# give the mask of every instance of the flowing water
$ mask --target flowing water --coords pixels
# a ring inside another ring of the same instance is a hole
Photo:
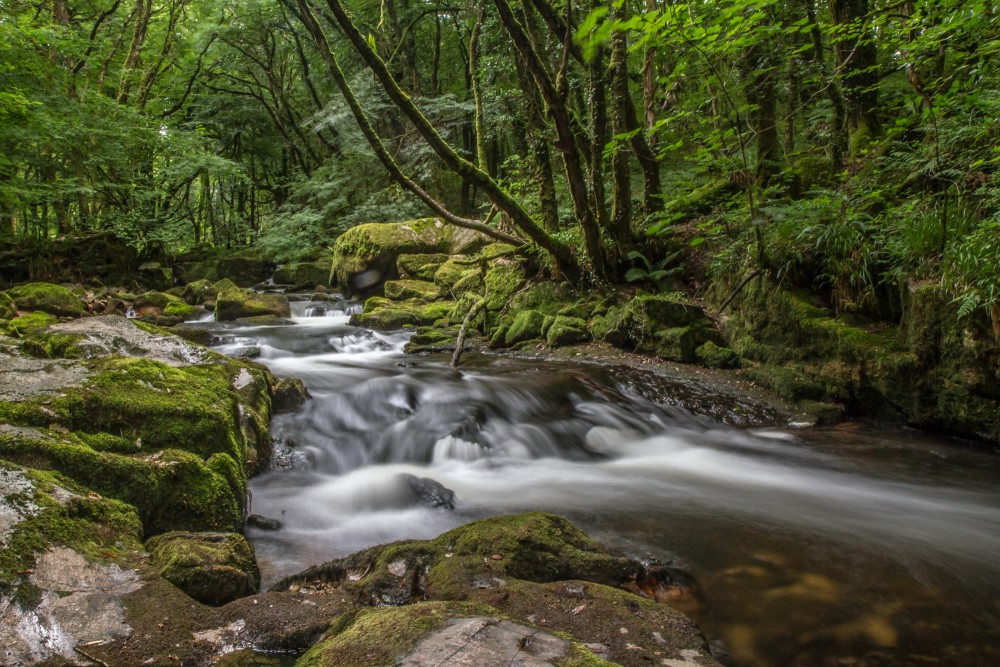
[[[466,354],[459,374],[449,370],[447,356],[407,356],[401,352],[408,334],[374,332],[347,326],[351,304],[294,303],[295,326],[244,327],[212,323],[222,351],[237,354],[251,345],[278,377],[301,377],[314,397],[298,413],[275,418],[274,433],[280,442],[274,470],[252,480],[253,512],[282,521],[280,532],[250,531],[267,585],[281,576],[372,545],[405,538],[429,538],[462,523],[495,514],[539,509],[563,514],[608,545],[633,557],[652,558],[684,569],[695,581],[698,603],[686,606],[715,645],[735,665],[1000,665],[1000,460],[995,453],[909,431],[862,426],[796,430],[776,422],[778,415],[692,381],[677,381],[625,368]],[[432,480],[455,492],[454,511],[422,504],[406,474]]]

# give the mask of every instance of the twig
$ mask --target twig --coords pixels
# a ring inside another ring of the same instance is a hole
[[[100,665],[104,667],[110,667],[109,664],[89,654],[80,648],[78,647],[74,647],[74,651],[75,651],[91,661]]]
[[[724,302],[723,302],[715,316],[719,317],[732,301],[745,287],[749,282],[761,274],[764,271],[761,269],[757,269],[750,274],[741,282]]]

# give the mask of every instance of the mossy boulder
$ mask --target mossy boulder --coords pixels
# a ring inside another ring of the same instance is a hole
[[[17,310],[28,311],[39,311],[60,317],[81,317],[86,311],[83,302],[69,290],[61,286],[49,283],[40,283],[36,282],[18,286],[10,289],[7,294],[16,304]]]
[[[457,342],[459,327],[453,326],[436,327],[432,326],[425,326],[417,329],[407,342],[405,352],[409,354],[420,352],[441,352],[454,350]],[[467,341],[466,348],[470,347]]]
[[[461,600],[467,598],[477,579],[485,574],[542,582],[575,579],[618,585],[641,575],[642,565],[623,557],[615,555],[587,536],[566,519],[550,514],[532,512],[482,520],[449,531],[430,541],[408,541],[372,548],[342,559],[312,567],[275,585],[275,590],[299,587],[318,581],[338,583],[343,593],[374,604],[403,604],[418,596],[433,599]],[[357,578],[347,576],[347,572],[366,572],[365,576]],[[484,558],[489,564],[484,572]]]
[[[490,311],[499,311],[507,305],[513,296],[522,286],[526,277],[526,272],[521,263],[508,259],[502,259],[494,263],[486,272],[483,279],[487,303],[486,308]]]
[[[155,318],[159,316],[182,320],[191,319],[196,316],[198,309],[188,304],[180,297],[167,293],[154,291],[145,293],[137,297],[134,302],[133,307],[136,317],[150,317]]]
[[[157,261],[148,261],[141,264],[137,269],[137,278],[139,283],[144,286],[156,290],[164,290],[173,286],[175,279],[173,269],[169,266]]]
[[[396,260],[400,255],[442,253],[447,252],[451,244],[451,226],[432,218],[397,223],[369,223],[352,228],[340,236],[334,244],[332,262],[334,279],[336,283],[352,292],[364,291],[398,275]]]
[[[509,327],[506,330],[503,341],[508,346],[524,342],[541,338],[543,325],[545,321],[545,316],[541,313],[535,310],[525,310],[517,313]]]
[[[625,347],[656,355],[664,359],[685,362],[696,361],[695,349],[711,338],[709,324],[703,310],[680,294],[672,293],[660,295],[638,295],[624,304],[613,307],[604,315],[596,317],[590,325],[594,336],[619,347]]]
[[[448,317],[455,307],[455,301],[442,301],[427,303],[418,299],[411,299],[399,302],[380,297],[371,297],[366,301],[363,313],[353,315],[350,321],[352,325],[384,330],[393,330],[411,326],[426,326]]]
[[[491,518],[460,527],[429,541],[409,541],[380,546],[312,568],[278,583],[273,591],[333,591],[339,598],[375,607],[356,609],[334,620],[324,639],[300,659],[298,665],[348,665],[439,664],[427,657],[444,636],[437,632],[476,624],[484,642],[477,648],[486,649],[499,638],[489,629],[544,622],[546,632],[556,632],[559,655],[537,656],[540,664],[577,665],[606,664],[585,645],[597,646],[608,664],[641,665],[654,648],[664,656],[698,655],[699,664],[715,665],[695,625],[681,613],[628,591],[641,591],[650,596],[666,595],[674,581],[656,569],[613,554],[562,518],[541,512]],[[462,655],[463,664],[497,664],[488,651]],[[635,642],[649,641],[651,650],[637,650]],[[463,642],[457,642],[450,653],[457,656]]]
[[[0,324],[0,331],[9,335],[20,336],[32,330],[47,327],[60,321],[56,316],[40,311],[35,311],[10,320],[4,323]]]
[[[695,350],[696,357],[706,366],[710,368],[735,368],[739,366],[739,356],[736,352],[729,348],[720,346],[712,341],[707,341]]]
[[[415,298],[427,301],[432,301],[440,298],[441,294],[437,285],[432,282],[420,280],[391,280],[384,283],[384,289],[386,297],[393,300],[403,300]]]
[[[273,272],[273,264],[266,260],[251,256],[236,255],[222,258],[209,258],[198,261],[178,263],[178,267],[185,281],[189,283],[204,280],[215,282],[224,279],[232,280],[236,284],[242,287],[251,287],[267,280]]]
[[[141,525],[134,509],[124,503],[101,497],[52,472],[31,470],[0,460],[0,619],[0,644],[6,664],[66,664],[75,657],[72,647],[89,642],[114,640],[126,637],[131,629],[124,622],[123,596],[141,586],[138,573],[129,566],[139,561]],[[32,631],[41,627],[61,641],[45,642]],[[10,427],[0,425],[1,432],[10,432]]]
[[[207,300],[212,299],[216,296],[217,292],[212,281],[202,279],[188,284],[184,288],[183,297],[184,301],[190,305],[195,306],[203,305]]]
[[[581,318],[562,315],[557,315],[547,329],[545,334],[547,344],[551,347],[557,347],[584,342],[590,340],[590,334],[587,328],[587,323]]]
[[[226,288],[219,291],[215,303],[215,315],[217,321],[229,321],[258,316],[273,315],[279,317],[290,317],[290,309],[288,298],[282,295],[259,294],[241,289]]]
[[[331,281],[332,258],[325,258],[309,262],[293,262],[279,267],[272,276],[272,281],[277,284],[289,285],[294,289],[313,289],[319,286],[328,286]]]
[[[242,483],[234,489],[231,481],[214,471],[200,457],[177,450],[162,450],[151,455],[115,453],[98,448],[140,451],[134,442],[108,434],[88,438],[46,429],[22,429],[0,431],[0,458],[31,468],[54,471],[103,496],[121,501],[134,507],[141,521],[145,534],[150,535],[170,530],[241,530],[245,488]]]
[[[0,292],[0,319],[10,319],[16,316],[17,306],[13,299],[5,292]]]
[[[397,267],[400,277],[404,279],[429,281],[433,281],[437,271],[450,257],[445,253],[414,253],[412,254],[402,254],[397,257]]]
[[[226,604],[236,599],[255,593],[260,581],[260,575],[252,547],[242,535],[235,533],[203,532],[195,533],[174,531],[153,537],[146,544],[152,564],[159,568],[161,576],[201,603],[214,606]]]

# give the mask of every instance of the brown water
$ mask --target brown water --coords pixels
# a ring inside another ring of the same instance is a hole
[[[467,355],[461,375],[449,372],[445,357],[407,357],[399,351],[406,334],[376,334],[346,326],[346,317],[300,317],[290,327],[219,328],[229,353],[254,344],[275,373],[303,378],[315,398],[298,413],[275,420],[275,434],[285,442],[277,468],[253,481],[253,511],[282,520],[284,527],[279,533],[251,533],[266,581],[371,545],[404,538],[429,538],[462,523],[493,514],[539,509],[566,515],[604,542],[630,555],[673,563],[690,574],[697,605],[686,604],[720,655],[736,665],[996,665],[1000,663],[1000,464],[997,453],[911,431],[850,424],[832,429],[793,429],[776,422],[778,416],[739,398],[690,382],[675,382],[624,369]],[[399,473],[428,477],[456,492],[456,509],[450,512],[412,504]]]

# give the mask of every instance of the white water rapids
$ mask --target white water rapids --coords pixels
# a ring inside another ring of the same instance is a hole
[[[685,566],[700,584],[704,605],[698,621],[743,664],[841,664],[839,658],[869,660],[858,664],[910,664],[918,655],[947,659],[932,646],[949,641],[964,664],[995,664],[1000,636],[1000,496],[996,455],[906,432],[867,429],[787,430],[779,425],[735,429],[676,406],[698,407],[699,393],[671,405],[653,402],[632,391],[622,369],[604,370],[582,364],[467,355],[460,373],[449,372],[445,356],[408,357],[401,352],[407,333],[376,333],[348,326],[343,305],[296,304],[294,326],[218,327],[222,352],[235,353],[252,345],[277,376],[302,378],[314,397],[298,413],[275,418],[274,433],[285,445],[280,467],[252,481],[253,512],[281,521],[280,532],[250,531],[267,580],[376,544],[407,538],[429,538],[466,521],[493,514],[539,509],[564,514],[611,546],[638,557],[650,555]],[[455,510],[427,506],[414,499],[404,473],[436,482],[455,493]]]

